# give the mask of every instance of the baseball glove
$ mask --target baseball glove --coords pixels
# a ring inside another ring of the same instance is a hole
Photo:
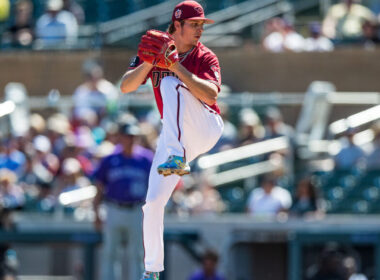
[[[144,61],[161,68],[168,68],[180,59],[178,57],[178,52],[175,45],[174,40],[169,33],[156,30],[148,30],[146,34],[142,36],[141,41],[138,47],[138,56]]]

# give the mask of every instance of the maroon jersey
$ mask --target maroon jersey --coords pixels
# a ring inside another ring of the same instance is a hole
[[[179,55],[180,62],[187,70],[200,78],[211,82],[218,86],[218,91],[220,91],[221,79],[219,61],[215,54],[201,43],[200,42],[188,52]],[[150,78],[152,82],[154,92],[157,105],[162,119],[163,113],[163,103],[160,88],[160,84],[162,79],[167,76],[175,76],[174,73],[167,69],[157,67],[153,67],[149,74],[147,75],[147,79]],[[135,68],[144,62],[137,56],[132,61],[129,68],[131,69]],[[207,107],[215,111],[219,114],[220,112],[218,105],[216,104]]]

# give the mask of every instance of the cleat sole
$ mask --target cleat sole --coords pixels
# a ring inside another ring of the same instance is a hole
[[[166,176],[164,177],[169,176],[175,174],[179,176],[187,175],[191,173],[190,172],[185,170],[168,170],[170,169],[166,170],[161,169],[157,172],[161,175]]]

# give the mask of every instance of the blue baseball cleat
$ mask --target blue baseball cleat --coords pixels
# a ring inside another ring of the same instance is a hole
[[[166,176],[174,174],[181,176],[185,175],[190,173],[190,166],[186,162],[184,157],[176,156],[171,155],[173,156],[169,156],[166,162],[160,165],[159,165],[157,169],[159,174]]]
[[[159,280],[159,272],[144,272],[141,280]]]

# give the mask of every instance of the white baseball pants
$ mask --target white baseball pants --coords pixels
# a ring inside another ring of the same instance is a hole
[[[144,258],[145,270],[152,272],[159,272],[164,270],[164,246],[163,241],[164,219],[164,209],[172,193],[180,178],[178,175],[171,175],[166,177],[158,174],[157,169],[158,165],[164,163],[170,155],[185,156],[188,163],[201,154],[210,150],[216,143],[222,134],[224,125],[220,115],[215,112],[192,95],[182,82],[176,78],[168,76],[161,81],[161,92],[163,100],[163,125],[161,133],[159,137],[158,144],[150,172],[148,192],[145,205],[143,207],[143,236],[145,256]]]

